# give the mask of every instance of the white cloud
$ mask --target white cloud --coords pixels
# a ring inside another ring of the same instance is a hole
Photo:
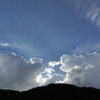
[[[48,64],[48,66],[54,67],[61,64],[60,63],[59,61],[50,61]]]
[[[73,84],[79,86],[93,87],[98,88],[100,89],[100,83],[99,85],[100,81],[100,60],[99,62],[100,57],[100,53],[95,53],[97,52],[93,53],[92,53],[86,56],[82,56],[68,55],[63,55],[61,58],[61,62],[62,66],[59,68],[63,71],[66,72],[66,78],[64,80],[65,83]]]
[[[27,90],[33,87],[35,87],[39,85],[36,81],[36,76],[39,75],[43,68],[42,61],[44,60],[40,58],[31,58],[30,61],[28,61],[21,56],[17,55],[14,53],[10,54],[6,54],[0,53],[0,88],[5,89],[10,89],[24,91],[22,90]]]
[[[93,66],[95,65],[89,65],[87,66],[83,69],[87,69],[87,70],[95,67]]]
[[[38,75],[36,79],[36,80],[40,86],[42,85],[46,85],[52,83],[59,83],[63,82],[63,81],[65,77],[65,75],[63,75],[55,73],[55,70],[52,68],[45,68],[45,70]]]
[[[37,77],[38,83],[41,85],[45,85],[51,83],[62,83],[73,84],[77,86],[84,87],[82,86],[89,87],[93,87],[98,88],[100,89],[100,62],[100,53],[95,52],[84,56],[82,55],[77,56],[75,55],[64,54],[64,55],[60,57],[60,61],[59,61],[61,64],[60,68],[64,73],[65,71],[66,75],[63,75],[55,73],[54,67],[50,68],[45,68],[44,72],[41,72]]]
[[[79,56],[64,54],[66,55],[61,56],[60,61],[62,66],[59,68],[63,71],[66,72],[70,69],[74,67],[75,65],[82,66],[84,66],[82,64],[84,61],[84,56]]]
[[[52,76],[46,79],[45,84],[56,83],[60,83],[64,80],[65,76],[66,75],[57,74],[53,74]]]
[[[48,76],[51,76],[54,71],[55,73],[55,70],[51,68],[45,68],[44,73],[45,74]]]
[[[10,44],[6,43],[0,43],[1,46],[10,46]]]
[[[30,58],[31,63],[33,64],[38,63],[42,63],[43,59],[39,58]]]
[[[14,53],[10,54],[6,54],[0,53],[0,88],[5,89],[10,89],[23,91],[21,90],[27,90],[31,88],[43,85],[46,85],[50,83],[62,83],[73,84],[79,86],[93,87],[98,88],[100,89],[100,59],[100,53],[95,52],[84,56],[82,55],[78,55],[80,56],[65,54],[60,57],[60,61],[52,63],[56,66],[58,62],[60,62],[61,65],[59,69],[66,73],[66,75],[58,74],[56,72],[54,68],[55,67],[51,67],[45,68],[43,71],[43,67],[42,63],[43,59],[39,58],[30,58],[30,60],[28,61],[21,56]]]
[[[39,74],[36,78],[36,80],[40,86],[43,85],[44,85],[48,84],[47,80],[51,79],[51,77],[55,74],[55,70],[52,68],[45,68],[44,71]],[[56,79],[55,80],[56,82]],[[50,83],[50,82],[49,81],[49,83]]]
[[[65,79],[65,75],[58,74],[54,73],[56,74],[52,74],[47,77],[45,77],[41,74],[44,74],[42,73],[38,75],[36,79],[36,80],[40,86],[42,85],[46,85],[52,83],[64,83],[63,79],[64,80]]]

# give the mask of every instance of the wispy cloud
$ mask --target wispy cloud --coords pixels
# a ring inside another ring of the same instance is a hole
[[[68,2],[74,6],[76,10],[80,11],[80,13],[84,15],[86,18],[90,20],[94,23],[99,27],[100,25],[100,1],[98,0],[67,0]]]
[[[0,46],[10,46],[10,44],[6,43],[0,43]]]
[[[75,47],[77,48],[73,50],[72,53],[78,55],[88,55],[90,53],[96,52],[100,52],[100,41],[98,40],[93,40],[89,41],[85,43],[80,45],[81,46]]]

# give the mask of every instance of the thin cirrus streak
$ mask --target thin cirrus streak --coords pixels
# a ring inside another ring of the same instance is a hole
[[[84,44],[80,45],[81,46],[75,47],[77,48],[73,50],[72,53],[78,55],[88,55],[89,53],[98,52],[99,54],[100,50],[100,41],[94,41],[96,40],[92,41],[89,41]]]
[[[100,25],[100,1],[98,0],[67,0],[67,2],[68,2],[72,5],[74,6],[77,11],[81,11],[79,12],[87,18],[85,19],[88,19],[92,21],[92,23],[95,23],[98,28]]]

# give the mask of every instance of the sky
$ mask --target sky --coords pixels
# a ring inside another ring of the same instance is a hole
[[[0,89],[9,89],[13,90],[24,91],[37,87],[46,85],[52,83],[61,83],[72,84],[81,87],[85,86],[86,87],[92,87],[100,89],[100,60],[99,62],[100,56],[100,0],[0,0]]]

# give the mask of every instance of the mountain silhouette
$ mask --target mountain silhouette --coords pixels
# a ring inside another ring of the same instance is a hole
[[[73,85],[65,84],[48,84],[50,85],[35,88],[30,90],[21,92],[9,90],[0,90],[0,100],[100,100],[100,90],[98,89],[93,88],[79,87]]]

